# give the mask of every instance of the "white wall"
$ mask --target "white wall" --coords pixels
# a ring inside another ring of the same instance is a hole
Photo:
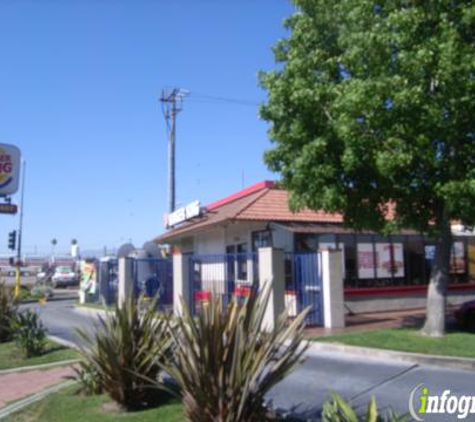
[[[194,248],[196,253],[200,255],[209,254],[220,254],[225,253],[225,232],[224,228],[219,228],[217,229],[209,230],[205,232],[195,235]]]
[[[235,245],[239,244],[246,243],[248,252],[252,252],[252,232],[257,231],[265,230],[267,226],[267,223],[255,222],[239,222],[232,224],[228,225],[225,230],[226,245]]]
[[[222,254],[226,253],[226,247],[231,245],[246,244],[248,253],[252,252],[252,232],[264,230],[268,227],[267,223],[259,222],[237,222],[217,229],[209,230],[194,236],[194,251],[198,255]],[[214,261],[210,261],[201,263],[202,286],[204,290],[213,290],[218,293],[222,293],[226,292],[227,287],[224,282],[227,277],[227,268],[225,263]],[[239,280],[243,284],[252,284],[254,278],[252,261],[249,259],[247,265],[247,280]],[[283,232],[279,234],[280,243],[286,242],[290,245],[293,245],[293,235],[289,232],[287,237],[282,229],[279,231]],[[238,274],[236,262],[235,274]]]
[[[201,270],[202,290],[212,291],[216,293],[226,293],[226,287],[224,282],[226,273],[226,267],[225,263],[215,260],[210,260],[201,263]],[[225,229],[221,227],[216,229],[206,231],[195,236],[195,253],[198,255],[203,255],[207,256],[212,255],[220,255],[225,253]]]
[[[248,252],[252,252],[252,232],[265,230],[268,228],[268,224],[264,222],[238,222],[216,229],[208,230],[202,233],[195,235],[194,240],[194,251],[198,254],[220,254],[226,252],[226,246],[246,243]],[[294,251],[294,234],[276,225],[271,225],[271,227],[274,243],[274,247],[289,252]]]

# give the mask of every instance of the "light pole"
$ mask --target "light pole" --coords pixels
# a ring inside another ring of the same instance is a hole
[[[20,295],[21,281],[21,272],[20,268],[21,262],[22,238],[23,225],[24,205],[25,182],[26,168],[26,161],[22,159],[22,181],[21,190],[20,211],[18,237],[17,258],[15,276],[15,297],[18,297]]]
[[[54,263],[55,261],[55,247],[57,244],[57,239],[55,238],[54,237],[51,241],[52,248],[51,249],[51,263]]]

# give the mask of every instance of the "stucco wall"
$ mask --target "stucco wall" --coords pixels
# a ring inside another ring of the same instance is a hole
[[[196,235],[194,243],[195,253],[202,255],[213,254],[221,254],[225,252],[225,233],[223,228],[218,228]]]
[[[194,240],[194,249],[196,254],[220,254],[226,252],[226,246],[246,243],[248,252],[252,252],[252,232],[265,230],[269,227],[267,223],[259,222],[238,222],[229,225],[214,229],[195,235]],[[275,226],[270,229],[272,229],[274,243],[274,247],[288,251],[293,251],[294,247],[294,237],[293,233]]]

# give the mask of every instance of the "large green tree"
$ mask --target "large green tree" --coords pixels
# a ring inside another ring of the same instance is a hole
[[[472,1],[450,0],[339,0],[294,0],[296,12],[285,21],[290,35],[275,45],[276,70],[261,74],[261,83],[268,93],[268,100],[261,110],[261,116],[270,123],[270,137],[274,144],[264,157],[270,169],[281,174],[282,184],[291,191],[291,204],[296,208],[305,207],[343,213],[347,225],[356,229],[395,231],[402,227],[413,228],[435,238],[436,250],[428,293],[426,322],[422,332],[432,336],[444,335],[445,326],[446,288],[450,272],[451,221],[457,220],[469,226],[475,223],[475,7]],[[394,207],[394,220],[385,219],[389,207]]]

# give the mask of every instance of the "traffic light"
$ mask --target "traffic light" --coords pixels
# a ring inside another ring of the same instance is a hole
[[[8,234],[8,248],[12,250],[15,250],[16,248],[16,233],[17,235],[16,229]]]

